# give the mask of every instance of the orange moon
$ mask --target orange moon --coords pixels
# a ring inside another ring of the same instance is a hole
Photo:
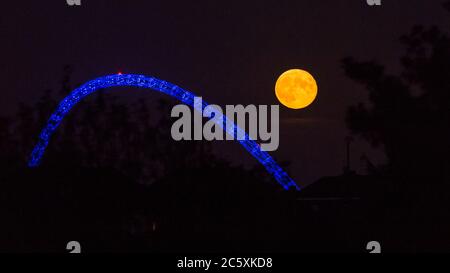
[[[316,98],[318,89],[317,84],[314,78],[311,74],[304,70],[298,69],[291,69],[281,74],[277,80],[275,86],[275,93],[280,103],[291,109],[299,109],[304,108],[310,105]]]

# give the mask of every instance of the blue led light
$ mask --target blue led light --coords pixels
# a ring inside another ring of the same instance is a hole
[[[76,104],[85,97],[99,89],[120,86],[127,86],[153,89],[161,92],[176,98],[180,101],[198,110],[203,110],[209,104],[203,101],[202,105],[194,105],[194,94],[175,85],[165,81],[143,75],[125,74],[116,74],[97,78],[86,83],[73,91],[65,98],[60,103],[57,109],[50,117],[45,128],[41,132],[39,139],[31,154],[28,164],[29,167],[37,167],[40,163],[51,136],[57,128],[65,116],[71,109]],[[258,144],[245,133],[245,140],[238,140],[241,145],[253,156],[259,161],[284,189],[294,188],[300,191],[300,188],[281,168],[267,152],[261,150]],[[243,131],[234,122],[232,125],[233,132]],[[217,123],[222,129],[224,124]],[[229,122],[225,116],[226,122]]]

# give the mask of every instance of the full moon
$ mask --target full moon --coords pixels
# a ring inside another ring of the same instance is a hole
[[[289,108],[295,109],[299,109],[304,108],[310,105],[316,98],[318,89],[317,84],[315,80],[311,74],[306,71],[299,69],[292,69],[287,71],[280,75],[276,82],[275,88],[275,92],[276,96],[280,102],[282,104]]]

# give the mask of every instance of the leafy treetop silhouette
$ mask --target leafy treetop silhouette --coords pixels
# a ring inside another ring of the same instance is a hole
[[[384,171],[389,174],[401,177],[417,178],[422,177],[433,177],[440,181],[449,177],[450,159],[450,110],[448,106],[450,101],[450,40],[447,34],[436,27],[429,27],[415,26],[410,33],[400,38],[406,53],[401,57],[402,71],[399,75],[388,75],[383,66],[374,61],[357,61],[350,57],[343,59],[342,64],[347,76],[353,80],[365,86],[368,91],[370,106],[363,103],[349,107],[347,115],[347,123],[352,132],[367,140],[374,146],[382,146],[388,158],[388,162]],[[450,11],[450,0],[444,6]]]

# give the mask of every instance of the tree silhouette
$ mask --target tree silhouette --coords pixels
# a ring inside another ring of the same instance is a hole
[[[357,61],[349,57],[343,59],[342,64],[347,76],[358,83],[363,84],[368,92],[369,105],[362,103],[349,107],[346,119],[348,126],[353,133],[368,141],[374,146],[383,148],[389,161],[376,169],[377,177],[382,176],[376,187],[382,191],[378,194],[386,200],[377,204],[379,214],[378,222],[385,222],[386,234],[396,234],[391,243],[407,251],[447,250],[450,240],[447,231],[450,227],[447,212],[450,208],[450,107],[450,40],[447,34],[436,27],[415,26],[410,33],[400,38],[406,52],[400,59],[402,70],[398,75],[387,74],[383,66],[374,61]],[[445,8],[450,11],[450,1],[446,1]]]
[[[410,33],[400,38],[406,52],[400,60],[403,68],[400,75],[390,75],[386,74],[383,66],[373,61],[360,62],[350,58],[346,58],[342,61],[344,69],[348,77],[364,85],[369,93],[370,105],[360,104],[350,107],[347,116],[347,122],[352,132],[361,136],[375,146],[381,145],[386,153],[388,160],[385,173],[400,177],[412,178],[416,180],[428,178],[437,183],[449,178],[448,173],[450,166],[450,144],[448,140],[450,136],[450,110],[448,106],[450,99],[450,40],[447,35],[436,27],[426,28],[417,25]]]

